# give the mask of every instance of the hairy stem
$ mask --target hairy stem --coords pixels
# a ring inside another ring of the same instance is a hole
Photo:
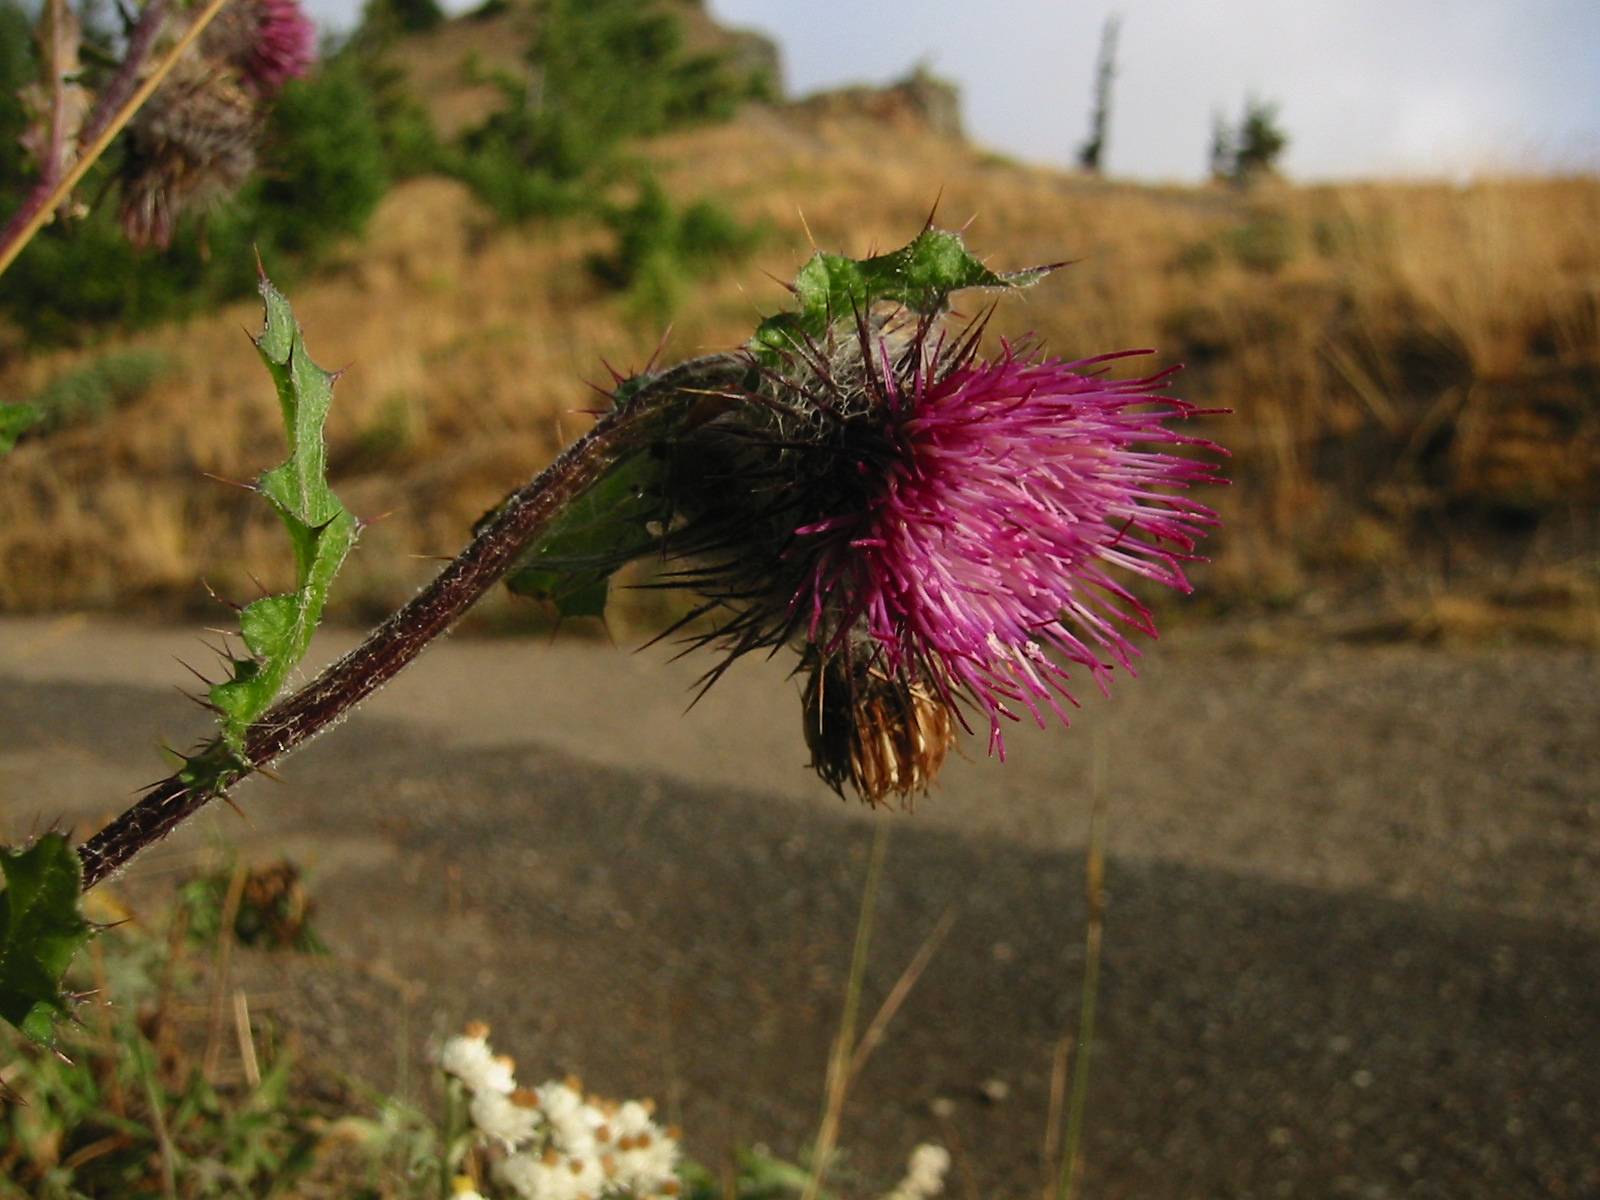
[[[149,0],[129,32],[124,55],[115,73],[102,90],[99,99],[80,132],[80,140],[86,145],[94,142],[118,113],[138,85],[140,72],[170,11],[170,0]]]
[[[468,545],[428,586],[379,626],[362,643],[307,684],[272,707],[246,731],[243,756],[235,756],[218,741],[208,745],[80,848],[85,890],[114,873],[210,801],[223,796],[246,775],[270,765],[343,719],[357,704],[399,672],[491,590],[562,510],[611,468],[660,434],[660,408],[736,360],[719,355],[686,362],[651,379],[571,446],[533,480],[509,496]]]
[[[47,49],[50,56],[50,131],[41,171],[40,186],[53,187],[61,173],[66,140],[66,80],[59,54],[66,11],[65,0],[50,0],[51,43]]]
[[[167,11],[165,0],[153,0],[130,35],[127,57],[85,125],[79,158],[71,169],[52,181],[47,172],[0,233],[0,275],[8,267],[79,182],[229,0],[209,0],[186,31],[141,83],[134,83]]]

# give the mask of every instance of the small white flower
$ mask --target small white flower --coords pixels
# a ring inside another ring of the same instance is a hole
[[[581,1159],[548,1151],[539,1157],[526,1153],[512,1154],[495,1167],[497,1178],[527,1200],[582,1200],[599,1196],[606,1182],[600,1163],[595,1158]]]
[[[612,1126],[618,1137],[633,1136],[643,1133],[653,1133],[655,1129],[649,1110],[642,1102],[631,1100],[620,1105],[612,1121]]]
[[[553,1166],[530,1154],[512,1154],[495,1167],[496,1178],[526,1200],[566,1200],[568,1183]],[[571,1200],[577,1200],[574,1192]]]
[[[466,1034],[448,1039],[441,1048],[440,1065],[444,1071],[459,1078],[470,1092],[477,1093],[487,1091],[510,1094],[515,1088],[512,1059],[494,1056],[487,1043],[487,1029],[481,1026],[472,1026]]]
[[[948,1151],[940,1146],[932,1144],[921,1144],[914,1148],[909,1158],[906,1176],[884,1200],[925,1200],[942,1192],[944,1185],[944,1177],[950,1167],[951,1159]]]
[[[543,1120],[538,1109],[530,1104],[519,1103],[517,1098],[509,1097],[496,1091],[481,1091],[476,1094],[470,1104],[469,1111],[473,1123],[482,1134],[500,1141],[509,1152],[533,1136]]]
[[[606,1117],[598,1108],[586,1103],[578,1090],[566,1082],[551,1081],[535,1089],[541,1109],[550,1128],[552,1147],[559,1152],[571,1156],[595,1156],[598,1152],[597,1132],[606,1124]]]
[[[584,1156],[568,1156],[563,1165],[573,1179],[580,1195],[597,1197],[607,1182],[601,1160],[594,1154]]]
[[[676,1181],[675,1168],[678,1156],[678,1144],[653,1122],[648,1106],[636,1101],[628,1101],[617,1109],[610,1122],[616,1183],[638,1196],[658,1195]]]

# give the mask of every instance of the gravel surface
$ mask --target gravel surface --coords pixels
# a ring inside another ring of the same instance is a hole
[[[388,1088],[415,1089],[427,1044],[471,1016],[486,1018],[529,1076],[575,1069],[598,1091],[656,1095],[704,1161],[753,1140],[793,1154],[814,1130],[874,822],[892,826],[864,1000],[870,1013],[948,909],[955,922],[851,1094],[844,1124],[852,1192],[883,1190],[916,1140],[941,1140],[956,1152],[955,1196],[1037,1195],[1054,1047],[1076,1021],[1083,956],[1083,859],[1093,755],[1103,752],[1110,831],[1104,968],[1086,1140],[1088,1197],[1600,1197],[1600,707],[1595,656],[1583,652],[1342,647],[1247,653],[1227,631],[1165,642],[1110,703],[1088,698],[1071,732],[1019,732],[1004,767],[972,748],[915,814],[878,817],[837,801],[803,772],[795,687],[775,667],[742,667],[685,716],[685,687],[697,666],[593,644],[457,640],[435,651],[351,722],[240,795],[247,819],[208,813],[134,868],[122,887],[159,886],[220,838],[263,858],[285,850],[308,867],[334,958],[311,962],[247,956],[241,967],[261,1005],[298,1025],[309,1052]],[[0,622],[0,818],[11,836],[42,819],[104,816],[161,768],[151,748],[162,735],[181,745],[205,724],[167,685],[182,678],[172,654],[204,664],[192,634],[66,619]]]

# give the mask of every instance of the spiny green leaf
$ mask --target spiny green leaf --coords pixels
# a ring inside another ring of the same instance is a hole
[[[624,461],[565,509],[548,531],[535,543],[506,581],[515,594],[553,601],[562,616],[603,616],[611,574],[623,564],[646,553],[659,543],[661,527],[671,515],[662,487],[663,461],[648,453],[639,453]]]
[[[80,859],[62,834],[48,834],[23,851],[0,851],[0,865],[7,887],[0,895],[0,1015],[37,1044],[54,1046],[57,1021],[71,1014],[62,986],[63,975],[80,946],[92,935],[91,927],[78,910],[82,876]]]
[[[942,310],[952,292],[969,288],[1014,288],[1030,286],[1052,269],[1043,267],[1001,275],[990,270],[967,251],[959,234],[929,227],[900,250],[859,260],[819,251],[800,269],[793,286],[799,310],[775,315],[761,322],[752,344],[757,354],[780,355],[809,340],[820,339],[833,322],[867,312],[878,302],[899,304],[917,313],[931,314]]]
[[[20,404],[14,405],[0,405],[0,455],[7,453],[13,448],[20,434],[40,420],[44,414],[38,409],[30,405]]]
[[[263,276],[260,288],[265,307],[265,326],[254,342],[276,386],[289,447],[287,461],[262,475],[258,487],[277,512],[290,537],[296,564],[295,591],[256,600],[241,613],[241,633],[252,658],[235,660],[233,677],[210,690],[210,700],[221,712],[223,739],[236,751],[241,748],[245,729],[274,702],[288,675],[305,654],[324,609],[331,583],[358,535],[359,525],[327,485],[324,430],[336,377],[317,366],[305,350],[302,333],[286,298]]]

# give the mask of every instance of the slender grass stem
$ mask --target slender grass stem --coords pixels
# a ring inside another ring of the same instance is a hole
[[[210,0],[184,33],[143,81],[134,86],[133,82],[166,13],[166,0],[155,0],[135,27],[122,67],[83,129],[83,148],[73,166],[52,180],[49,170],[0,233],[0,273],[2,275],[99,158],[223,8],[229,0]]]
[[[851,1065],[854,1053],[855,1031],[876,909],[878,891],[888,846],[890,822],[880,814],[876,819],[851,961],[839,1031],[833,1045],[828,1068],[823,1111],[813,1151],[811,1172],[802,1195],[802,1200],[817,1200],[826,1178],[837,1142],[844,1104],[852,1078]]]
[[[734,356],[714,355],[687,361],[654,377],[595,425],[528,484],[510,495],[495,513],[480,525],[478,534],[422,591],[373,631],[358,647],[331,665],[308,684],[276,704],[246,731],[242,757],[213,742],[189,759],[190,765],[159,783],[80,848],[85,890],[104,880],[207,803],[225,795],[245,776],[265,769],[349,715],[350,711],[417,657],[428,644],[448,630],[515,565],[522,554],[567,506],[612,467],[659,435],[661,406],[690,390],[696,381],[740,361]],[[201,761],[210,767],[200,784],[192,765]]]
[[[853,1083],[865,1067],[868,1060],[887,1034],[888,1027],[915,987],[956,920],[957,908],[953,903],[944,912],[890,991],[880,1008],[867,1027],[853,1053],[849,1064],[848,1079]]]
[[[1076,1200],[1081,1193],[1083,1169],[1082,1138],[1086,1117],[1088,1088],[1099,988],[1105,906],[1104,884],[1105,862],[1105,747],[1103,731],[1097,729],[1093,742],[1091,778],[1091,822],[1085,869],[1085,892],[1087,915],[1085,934],[1085,962],[1063,1158],[1057,1193],[1059,1200]]]
[[[177,1200],[178,1194],[177,1185],[178,1155],[167,1125],[161,1092],[155,1076],[155,1069],[147,1047],[137,1047],[135,1056],[150,1109],[152,1128],[159,1151],[162,1193],[165,1200]]]

